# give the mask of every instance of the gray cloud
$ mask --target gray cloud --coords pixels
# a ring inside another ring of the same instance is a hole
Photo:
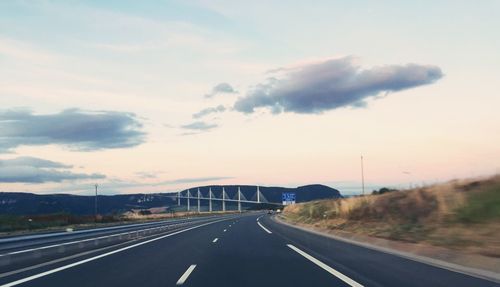
[[[72,166],[48,160],[32,157],[20,157],[12,159],[0,160],[0,182],[7,183],[34,183],[57,182],[69,180],[96,179],[101,179],[106,177],[101,174],[92,174],[74,173],[68,170]]]
[[[222,105],[217,105],[219,106],[206,108],[194,114],[193,113],[193,118],[197,119],[205,116],[212,113],[221,113],[225,111],[227,109]]]
[[[220,83],[213,87],[211,92],[205,95],[205,98],[211,98],[218,94],[222,94],[224,93],[229,94],[238,93],[230,84],[226,83]]]
[[[181,128],[191,130],[204,131],[212,129],[218,126],[217,124],[211,124],[201,121],[197,121],[195,122],[181,126]]]
[[[29,166],[37,168],[72,168],[73,166],[72,165],[68,165],[44,159],[34,157],[30,157],[27,156],[23,157],[19,157],[11,159],[1,160],[0,161],[0,167],[5,166],[15,167],[20,166]]]
[[[69,109],[55,114],[37,115],[28,110],[10,110],[0,111],[0,129],[2,133],[0,137],[0,151],[7,151],[21,145],[37,145],[60,144],[78,150],[92,150],[129,147],[138,145],[144,142],[144,133],[140,130],[142,126],[133,113],[102,111],[93,112],[74,109]]]
[[[270,78],[264,83],[258,84],[245,96],[238,99],[234,105],[235,110],[245,113],[252,113],[255,109],[260,107],[269,108],[274,113],[286,112],[301,113],[320,113],[342,107],[363,107],[367,98],[376,96],[380,93],[390,93],[432,83],[442,78],[443,74],[440,68],[435,66],[411,64],[403,65],[392,65],[375,67],[368,69],[361,69],[354,61],[352,57],[339,58],[291,69],[281,69],[277,72],[283,72],[283,78]]]

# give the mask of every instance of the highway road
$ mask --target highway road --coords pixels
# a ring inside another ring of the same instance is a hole
[[[55,244],[77,240],[84,240],[84,239],[110,235],[122,232],[128,232],[163,226],[167,226],[189,222],[202,221],[213,216],[207,216],[206,217],[178,218],[152,222],[129,224],[123,224],[114,226],[77,230],[70,232],[51,232],[36,234],[5,237],[0,239],[0,254],[7,252],[14,252],[38,247],[39,246],[45,246],[49,244]]]
[[[70,286],[74,287],[93,286],[237,286],[500,286],[500,284],[407,259],[314,234],[280,224],[264,213],[248,213],[235,216],[209,218],[138,239],[113,245],[94,252],[78,254],[55,260],[0,273],[0,286]]]

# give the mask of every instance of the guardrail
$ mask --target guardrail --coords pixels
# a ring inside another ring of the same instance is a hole
[[[62,256],[68,256],[83,252],[119,244],[124,242],[136,240],[150,236],[158,235],[183,227],[209,221],[216,218],[204,219],[171,224],[137,230],[130,231],[84,239],[32,248],[0,254],[0,272],[7,271],[18,267],[22,264],[27,262],[35,264],[43,260],[44,262],[58,258]]]

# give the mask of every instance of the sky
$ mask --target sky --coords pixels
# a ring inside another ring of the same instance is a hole
[[[483,176],[500,173],[500,80],[500,33],[500,1],[167,1],[0,1],[0,191],[91,194],[97,182],[102,194],[168,192],[207,184],[244,184],[291,187],[319,183],[338,188],[344,195],[361,193],[361,154],[367,191],[384,186],[403,188],[460,178]]]

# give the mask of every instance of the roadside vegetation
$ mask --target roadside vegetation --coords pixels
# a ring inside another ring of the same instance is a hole
[[[0,236],[7,235],[40,231],[49,231],[64,230],[68,228],[74,229],[90,227],[97,225],[102,226],[107,226],[127,222],[140,222],[160,220],[164,219],[191,216],[203,216],[210,215],[210,213],[180,212],[172,212],[152,213],[150,209],[145,209],[132,212],[128,212],[120,214],[100,215],[96,218],[92,215],[73,215],[65,213],[20,216],[16,215],[0,215]]]
[[[79,225],[86,225],[98,223],[99,224],[103,224],[123,221],[127,219],[120,216],[112,215],[102,216],[98,216],[96,221],[93,215],[84,215],[80,216],[61,213],[56,214],[36,215],[30,216],[0,215],[0,231],[1,233],[25,230],[26,231],[72,226]]]
[[[332,232],[345,232],[413,243],[422,243],[470,252],[493,257],[500,257],[500,175],[485,179],[477,180],[457,180],[442,184],[402,191],[383,189],[367,196],[347,198],[335,200],[324,200],[287,206],[284,211],[285,218],[294,223],[312,226]]]

